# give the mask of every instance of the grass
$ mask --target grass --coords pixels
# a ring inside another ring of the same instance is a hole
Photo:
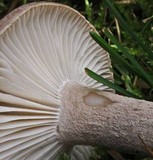
[[[103,28],[102,30],[104,34],[108,39],[110,41],[107,41],[103,38],[97,34],[92,32],[91,35],[94,40],[103,48],[109,53],[112,61],[114,72],[114,74],[119,73],[118,76],[119,74],[118,78],[121,75],[126,87],[128,83],[132,81],[132,76],[145,82],[150,90],[151,91],[153,87],[153,83],[152,79],[153,75],[153,70],[152,65],[147,64],[147,65],[142,66],[141,61],[140,63],[138,59],[137,61],[138,54],[137,56],[131,53],[131,51],[128,47],[123,45],[107,28]],[[120,13],[116,8],[114,2],[110,2],[109,0],[103,0],[103,2],[107,7],[112,15],[116,18],[118,22],[123,29],[124,32],[133,40],[132,43],[135,43],[135,46],[140,46],[138,47],[142,49],[143,56],[144,54],[149,60],[150,58],[150,64],[152,64],[153,62],[153,54],[151,50],[152,46],[151,48],[152,42],[150,46],[149,46],[144,42],[133,32],[131,28],[128,24],[123,18]],[[118,92],[126,96],[128,95],[129,97],[129,94],[125,91],[130,89],[126,88],[121,91],[116,85],[105,83],[105,85],[107,85],[111,88],[115,89]],[[95,75],[98,77],[97,73],[93,73],[89,70],[87,73],[93,78],[95,79]],[[144,97],[145,100],[148,97],[144,95],[139,92],[137,94],[140,97]],[[130,90],[132,98],[133,96],[134,93],[136,96],[136,91],[132,93],[132,90]],[[128,76],[129,80],[129,82],[124,78]],[[132,49],[134,50],[138,49],[136,47]],[[151,96],[148,100],[152,100]],[[115,46],[116,50],[112,47]],[[139,88],[136,89],[139,90]],[[135,84],[136,86],[136,81]]]

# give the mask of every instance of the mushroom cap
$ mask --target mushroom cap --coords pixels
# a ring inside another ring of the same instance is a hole
[[[108,53],[99,46],[89,35],[89,31],[95,31],[94,27],[80,14],[70,7],[64,5],[53,3],[41,2],[39,3],[32,3],[19,7],[0,21],[0,120],[0,159],[3,160],[50,160],[56,160],[61,153],[73,147],[58,141],[56,128],[58,122],[61,103],[60,100],[60,92],[64,84],[68,81],[74,81],[83,85],[86,86],[98,89],[111,91],[109,88],[98,83],[85,74],[84,69],[86,67],[101,75],[111,81],[113,80],[113,76],[110,70],[110,59]],[[70,155],[72,160],[88,160],[92,147],[88,146],[75,146]]]

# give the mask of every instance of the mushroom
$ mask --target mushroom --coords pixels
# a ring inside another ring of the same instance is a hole
[[[60,140],[58,131],[59,117],[62,105],[61,100],[61,92],[66,83],[71,81],[86,86],[104,90],[111,90],[99,84],[87,76],[84,71],[84,68],[87,67],[102,75],[112,81],[112,74],[109,69],[110,61],[107,53],[96,44],[89,35],[89,31],[95,31],[94,27],[85,20],[85,18],[76,11],[69,7],[61,4],[41,2],[42,3],[33,3],[22,6],[18,8],[1,20],[0,25],[0,109],[0,159],[3,160],[23,160],[21,159],[34,160],[41,159],[46,160],[50,159],[53,160],[57,159],[63,151],[73,148],[70,154],[72,160],[88,160],[92,149],[91,146],[72,146],[76,145],[72,143],[68,144]]]
[[[65,151],[73,148],[70,154],[72,160],[88,160],[92,149],[91,145],[102,145],[108,148],[112,148],[135,152],[135,151],[144,152],[143,145],[139,138],[141,136],[149,147],[153,147],[153,106],[152,102],[143,101],[125,97],[114,94],[114,91],[90,78],[85,74],[84,69],[86,67],[113,82],[113,75],[110,69],[111,65],[108,53],[99,46],[89,35],[89,31],[95,31],[94,27],[81,15],[73,9],[64,5],[53,3],[41,2],[39,3],[33,3],[20,7],[5,17],[0,23],[0,120],[0,159],[5,160],[54,160],[58,159],[59,155]]]

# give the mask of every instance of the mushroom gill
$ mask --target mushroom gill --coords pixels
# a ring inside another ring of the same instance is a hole
[[[91,31],[95,31],[94,27],[85,20],[86,19],[76,11],[69,7],[61,4],[40,2],[42,3],[34,3],[23,6],[17,9],[5,17],[0,23],[0,160],[50,160],[54,160],[58,159],[59,155],[74,146],[66,144],[59,141],[57,135],[57,124],[59,120],[59,115],[61,103],[60,98],[60,92],[65,83],[69,81],[74,81],[82,85],[103,90],[111,90],[106,87],[96,82],[85,74],[84,70],[85,66],[101,75],[109,80],[113,79],[112,74],[109,69],[110,61],[108,54],[90,37],[89,32]],[[86,160],[89,158],[91,147],[85,146],[75,146],[70,154],[72,160]]]

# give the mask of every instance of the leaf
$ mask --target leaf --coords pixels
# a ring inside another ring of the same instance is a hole
[[[137,99],[141,99],[141,98],[129,92],[122,88],[117,85],[116,85],[113,83],[102,77],[94,72],[87,68],[85,68],[85,71],[87,75],[88,75],[95,80],[109,87],[110,88],[111,88],[120,93],[123,95],[130,97],[137,98]]]

